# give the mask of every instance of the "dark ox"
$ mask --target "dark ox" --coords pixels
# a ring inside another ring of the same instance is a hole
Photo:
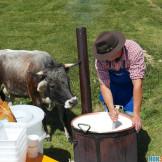
[[[67,77],[66,70],[73,65],[68,66],[61,64],[59,64],[55,61],[52,58],[47,52],[39,51],[14,50],[5,49],[7,50],[0,50],[0,84],[5,87],[4,92],[8,93],[12,96],[23,97],[30,97],[33,104],[42,108],[46,111],[43,107],[47,107],[47,109],[51,109],[53,104],[57,104],[61,105],[65,108],[70,108],[77,103],[77,98],[73,96],[70,89],[68,75]],[[66,133],[66,128],[64,128]],[[47,130],[45,125],[46,132]],[[63,123],[63,119],[62,120]]]

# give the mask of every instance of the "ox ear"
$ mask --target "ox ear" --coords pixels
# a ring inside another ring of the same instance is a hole
[[[75,63],[67,64],[64,64],[64,69],[65,67],[66,72],[72,67],[77,66],[81,63],[79,62]]]
[[[40,71],[36,73],[37,77],[39,77],[41,81],[38,83],[37,87],[37,91],[41,93],[43,93],[47,86],[47,81],[45,80],[46,74],[44,71]]]
[[[44,70],[45,71],[42,70],[38,72],[37,71],[36,75],[39,79],[40,77],[40,81],[41,80],[45,79],[47,75],[46,76],[46,71]]]
[[[37,72],[36,75],[41,76],[45,76],[45,72],[41,70],[42,71]]]

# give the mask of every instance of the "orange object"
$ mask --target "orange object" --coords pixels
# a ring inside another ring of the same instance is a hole
[[[43,159],[42,162],[59,162],[55,160],[50,158],[51,157],[49,157],[45,155],[44,157],[43,155]]]
[[[27,161],[25,162],[59,162],[45,155],[41,155],[41,154],[36,158],[34,158],[30,159],[32,158],[27,158]]]
[[[11,110],[10,107],[9,107],[7,102],[0,100],[0,120],[6,119],[10,122],[16,122],[16,119]]]

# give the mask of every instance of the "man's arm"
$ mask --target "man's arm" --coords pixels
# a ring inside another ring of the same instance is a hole
[[[132,81],[133,83],[133,99],[134,103],[133,107],[134,107],[133,119],[133,123],[135,126],[136,131],[139,132],[140,128],[141,130],[142,124],[140,114],[141,111],[142,97],[143,92],[142,87],[142,79],[136,79]]]
[[[102,83],[100,83],[100,89],[106,105],[109,109],[111,119],[114,121],[116,121],[118,117],[118,115],[114,108],[113,99],[113,97],[110,89],[108,88],[110,87],[108,87]]]

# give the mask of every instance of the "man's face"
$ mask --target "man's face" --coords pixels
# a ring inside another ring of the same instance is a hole
[[[112,57],[107,60],[109,61],[115,61],[113,60],[117,61],[120,60],[120,59],[122,55],[122,50],[121,50],[117,52],[116,53],[113,58],[113,55]]]

